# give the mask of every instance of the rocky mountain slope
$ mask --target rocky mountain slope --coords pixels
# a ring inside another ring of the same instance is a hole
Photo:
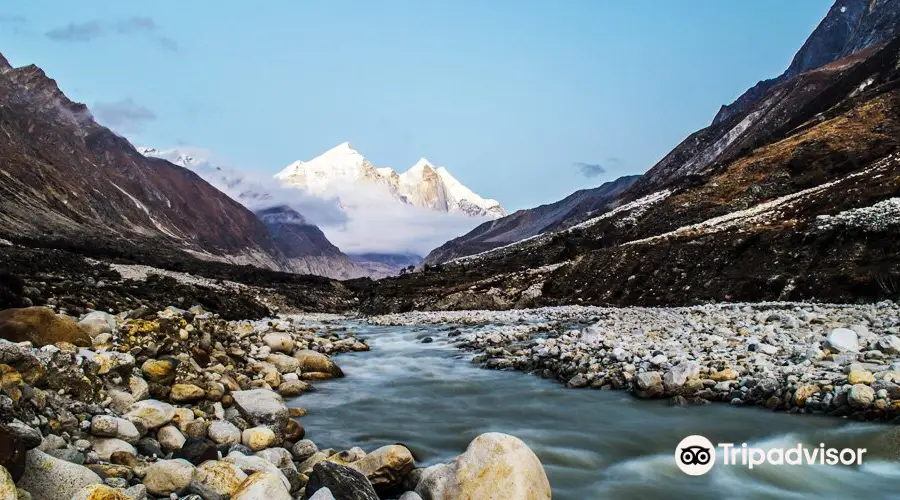
[[[592,189],[580,190],[557,202],[530,209],[520,210],[502,218],[484,223],[465,235],[451,240],[430,252],[425,259],[425,264],[438,264],[462,257],[476,254],[533,237],[537,235],[558,229],[578,220],[591,212],[604,209],[637,180],[638,176],[625,176]]]
[[[573,226],[406,276],[380,282],[377,287],[359,286],[370,310],[501,308],[570,303],[634,305],[683,304],[710,301],[787,299],[856,300],[899,296],[900,262],[892,242],[900,240],[900,154],[900,39],[892,38],[889,44],[863,46],[857,52],[786,79],[761,93],[755,102],[687,138],[604,210]],[[894,4],[874,1],[870,5],[893,12]],[[869,15],[884,18],[878,10]]]
[[[125,139],[96,123],[86,106],[70,101],[41,69],[33,66],[14,69],[0,56],[0,126],[8,139],[0,143],[0,155],[5,160],[0,167],[0,238],[31,245],[67,248],[97,256],[131,258],[139,261],[171,266],[190,259],[209,260],[300,273],[310,273],[342,278],[365,276],[365,271],[331,245],[318,230],[289,213],[290,224],[275,222],[271,212],[266,212],[266,224],[244,206],[224,194],[194,172],[161,158],[143,155]],[[233,188],[240,178],[229,179],[227,172],[217,172]],[[248,184],[246,196],[257,196]]]
[[[900,32],[900,3],[893,0],[837,0],[826,16],[797,53],[784,73],[775,78],[761,81],[738,98],[734,103],[722,107],[713,121],[714,125],[742,113],[759,100],[766,91],[788,79],[805,72],[824,66],[837,60],[857,53],[875,45],[886,43]]]
[[[330,242],[318,227],[307,222],[303,216],[288,206],[281,205],[258,210],[256,214],[269,230],[273,238],[276,247],[286,259],[292,271],[303,274],[310,274],[339,279],[355,278],[373,275],[364,268],[351,259]]]
[[[163,160],[147,158],[140,154],[123,138],[96,123],[85,106],[71,101],[62,93],[55,82],[36,66],[13,68],[0,55],[0,128],[5,136],[0,145],[0,237],[10,240],[68,247],[115,255],[166,253],[183,258],[196,257],[274,268],[280,268],[278,253],[266,228],[252,213],[205,182],[194,173]]]
[[[475,217],[501,217],[506,213],[498,201],[481,197],[454,178],[446,168],[435,166],[423,157],[407,171],[401,174],[388,167],[378,168],[352,147],[349,143],[345,142],[308,161],[297,161],[289,165],[275,176],[283,185],[303,189],[313,194],[326,195],[358,184],[384,187],[383,194],[400,202],[441,212],[460,213]]]

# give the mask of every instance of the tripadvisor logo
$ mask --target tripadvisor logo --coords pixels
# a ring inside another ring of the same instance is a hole
[[[712,468],[716,461],[716,450],[712,443],[705,437],[698,435],[692,435],[683,439],[676,448],[675,457],[678,466],[685,474],[696,476],[705,474]]]
[[[755,467],[763,464],[780,465],[861,465],[866,448],[847,448],[841,449],[825,447],[824,443],[820,443],[818,447],[809,447],[801,443],[787,448],[762,448],[750,447],[745,443],[738,446],[732,443],[719,443],[715,446],[705,437],[698,435],[692,435],[683,439],[676,448],[675,455],[676,464],[686,474],[696,476],[703,475],[710,471],[717,462],[717,447],[722,457],[722,464],[729,466],[743,466],[751,470]]]

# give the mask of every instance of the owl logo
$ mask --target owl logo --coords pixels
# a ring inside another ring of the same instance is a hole
[[[716,453],[715,448],[711,442],[705,437],[697,435],[692,435],[685,438],[678,444],[675,454],[675,461],[679,468],[686,474],[696,476],[705,474],[715,465]]]

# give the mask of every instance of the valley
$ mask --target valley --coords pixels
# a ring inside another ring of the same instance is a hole
[[[153,111],[133,109],[111,119],[109,101],[90,107],[71,100],[41,67],[0,64],[0,500],[229,500],[389,500],[651,498],[892,497],[900,461],[900,0],[836,0],[782,73],[752,86],[652,165],[633,166],[609,152],[596,162],[574,161],[583,183],[539,206],[524,208],[479,195],[485,185],[512,193],[530,177],[516,164],[487,169],[503,124],[536,141],[541,131],[528,93],[498,121],[486,109],[453,136],[445,119],[459,103],[450,93],[431,120],[420,120],[421,84],[403,89],[416,119],[404,134],[375,105],[401,107],[397,100],[344,108],[345,84],[376,92],[379,78],[353,66],[345,82],[315,74],[291,85],[325,84],[301,106],[334,105],[337,124],[304,116],[244,137],[259,140],[243,167],[184,141],[120,127],[136,116],[152,129]],[[711,472],[693,477],[680,455],[682,437],[698,436],[766,451],[798,446],[867,449],[863,462],[745,468],[716,457]],[[167,51],[173,48],[153,21],[138,16],[76,33],[79,43],[136,33]],[[377,128],[393,145],[373,148],[371,161],[347,141],[337,144],[332,127],[343,135]],[[387,165],[400,149],[421,158],[404,171]],[[454,155],[437,137],[477,145],[469,155]],[[434,148],[458,176],[419,155]],[[544,171],[547,188],[567,175],[550,163]],[[256,158],[282,158],[268,174],[253,164]],[[296,96],[287,95],[264,113],[273,117]],[[197,136],[209,140],[218,123],[208,122]],[[491,87],[487,75],[466,92]],[[585,134],[572,132],[573,151]],[[560,85],[569,77],[546,71]]]

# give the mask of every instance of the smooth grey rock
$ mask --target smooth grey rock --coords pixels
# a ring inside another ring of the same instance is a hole
[[[149,493],[153,495],[162,496],[167,496],[171,494],[182,494],[187,490],[192,480],[195,467],[188,461],[181,459],[176,459],[172,460],[161,460],[152,464],[147,468],[143,483]]]
[[[319,451],[317,445],[312,441],[308,439],[304,439],[295,443],[291,451],[294,459],[301,463]]]
[[[101,484],[102,480],[98,475],[86,467],[53,457],[37,449],[33,449],[27,452],[25,472],[16,485],[32,494],[33,498],[43,500],[71,500],[80,490],[92,484]]]
[[[857,333],[851,329],[843,328],[835,328],[827,335],[825,343],[826,347],[835,352],[839,353],[858,352],[860,349]]]
[[[208,429],[208,435],[211,440],[220,445],[227,445],[240,443],[241,439],[241,430],[233,424],[227,421],[221,420],[216,420],[211,423]]]
[[[266,426],[272,429],[279,438],[283,438],[285,425],[290,417],[290,413],[284,402],[283,398],[275,392],[267,389],[255,389],[244,391],[236,391],[231,393],[234,400],[235,406],[243,417],[254,426]]]

